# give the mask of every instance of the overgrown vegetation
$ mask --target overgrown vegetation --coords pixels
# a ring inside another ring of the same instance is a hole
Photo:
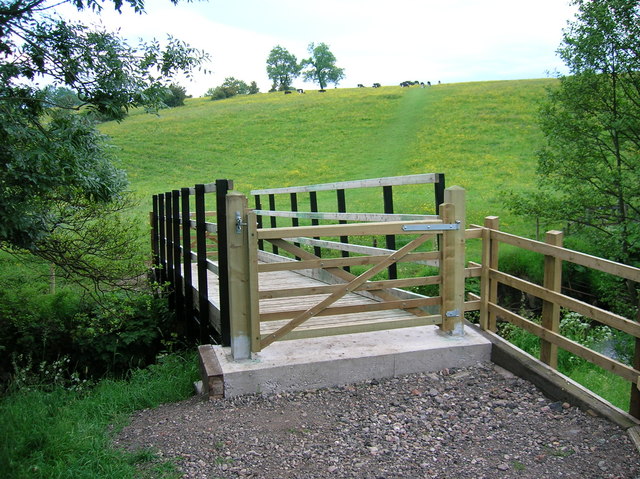
[[[27,388],[21,388],[13,394],[0,399],[0,466],[3,476],[16,479],[37,477],[42,478],[64,477],[104,479],[120,478],[177,479],[180,475],[174,465],[159,457],[151,450],[128,453],[113,446],[110,439],[126,422],[127,418],[133,411],[187,398],[192,392],[192,384],[197,377],[195,353],[182,356],[174,354],[160,358],[158,363],[147,368],[131,370],[127,379],[118,380],[108,379],[100,381],[94,388],[76,384],[43,384],[44,388],[37,384],[32,384]]]

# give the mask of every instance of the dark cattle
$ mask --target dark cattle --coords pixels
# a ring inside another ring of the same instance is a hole
[[[290,94],[293,93],[289,90],[285,90],[284,92],[285,96],[286,94]]]
[[[425,88],[425,86],[424,82],[420,82],[420,84],[421,88]]]
[[[297,91],[300,95],[301,94],[305,93],[303,89],[297,89]]]
[[[374,83],[373,86],[373,88],[377,88],[381,87],[380,83]]]
[[[362,84],[357,84],[357,87],[360,88],[364,88],[364,85]]]
[[[400,86],[404,88],[404,87],[408,87],[409,85],[409,83],[405,81],[404,81],[400,83]]]
[[[428,86],[431,86],[431,82],[429,80],[427,83]]]

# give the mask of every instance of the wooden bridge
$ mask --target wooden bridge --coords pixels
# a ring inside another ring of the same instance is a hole
[[[371,332],[434,325],[444,334],[461,338],[470,327],[495,336],[497,321],[507,321],[538,336],[541,342],[540,362],[556,369],[558,348],[562,348],[624,378],[631,383],[631,414],[640,418],[640,397],[637,387],[640,374],[640,347],[636,347],[636,364],[629,366],[560,335],[560,307],[570,310],[636,337],[640,339],[640,323],[575,299],[562,290],[562,262],[567,261],[640,283],[640,269],[562,248],[562,232],[550,230],[544,243],[500,232],[497,217],[486,217],[483,225],[466,225],[464,190],[459,187],[444,188],[444,174],[425,174],[251,191],[255,207],[249,208],[247,197],[234,191],[230,179],[169,192],[153,196],[152,243],[157,280],[172,285],[170,300],[187,333],[198,337],[202,344],[217,342],[230,349],[233,360],[242,361],[282,340]],[[499,271],[498,255],[501,242],[544,255],[545,269],[544,284],[535,284]],[[509,310],[498,298],[499,283],[543,300],[542,322],[533,321]],[[433,187],[433,210],[424,214],[395,213],[394,192],[399,188],[415,188],[415,204],[424,204],[424,189]],[[352,201],[357,204],[363,196],[374,198],[370,191],[382,191],[382,213],[347,213],[346,200],[349,189],[361,194]],[[481,263],[466,261],[466,242],[480,242]],[[476,327],[465,325],[464,314],[474,311],[479,320]],[[465,287],[472,278],[479,278],[479,288]]]

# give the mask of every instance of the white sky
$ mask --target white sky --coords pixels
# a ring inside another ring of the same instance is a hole
[[[167,33],[211,54],[210,75],[196,75],[193,82],[179,82],[193,96],[201,96],[211,87],[215,87],[231,76],[249,83],[254,80],[264,93],[271,85],[266,73],[266,60],[273,46],[280,45],[300,59],[307,57],[307,45],[312,42],[328,44],[346,75],[339,87],[355,87],[359,82],[368,86],[375,82],[385,85],[396,85],[405,80],[455,82],[539,78],[564,70],[562,62],[555,53],[562,39],[562,30],[575,13],[568,0],[410,0],[393,1],[373,0],[215,0],[172,5],[169,1],[147,0],[147,14],[137,15],[130,9],[123,9],[123,15],[114,14],[107,4],[100,20],[110,29],[116,29],[133,43],[139,38],[165,40]],[[298,78],[293,85],[300,88],[319,88]]]

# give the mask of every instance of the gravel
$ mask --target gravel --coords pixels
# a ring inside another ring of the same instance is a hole
[[[373,479],[408,478],[640,478],[640,455],[624,430],[602,418],[593,416],[567,404],[548,399],[529,382],[513,376],[493,364],[480,364],[475,367],[419,374],[323,389],[263,396],[256,395],[211,401],[199,397],[138,412],[115,439],[117,445],[128,450],[151,448],[160,456],[174,461],[185,478],[369,478]]]

